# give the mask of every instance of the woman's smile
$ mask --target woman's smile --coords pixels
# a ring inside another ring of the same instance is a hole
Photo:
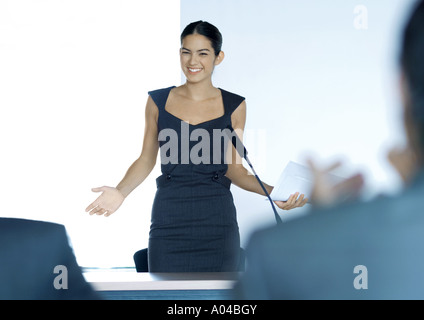
[[[191,67],[187,68],[190,74],[194,75],[199,73],[204,69],[200,68],[189,68]]]

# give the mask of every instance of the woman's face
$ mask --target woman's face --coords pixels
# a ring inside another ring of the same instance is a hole
[[[204,36],[197,34],[192,34],[184,38],[180,52],[181,68],[186,77],[188,82],[195,83],[201,82],[205,80],[210,80],[215,66],[222,62],[224,55],[222,51],[218,56],[216,56],[210,40]]]

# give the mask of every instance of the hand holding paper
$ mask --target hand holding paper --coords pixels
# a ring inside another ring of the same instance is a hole
[[[294,193],[297,192],[300,194],[304,194],[306,198],[310,199],[313,186],[313,175],[310,168],[294,162],[290,161],[281,174],[279,179],[270,196],[275,201],[288,201],[289,197]]]
[[[292,195],[291,195],[287,201],[274,201],[274,202],[280,209],[287,210],[304,207],[308,202],[308,198],[306,198],[304,194],[301,194],[298,192]]]

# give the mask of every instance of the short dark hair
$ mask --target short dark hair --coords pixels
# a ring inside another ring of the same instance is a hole
[[[181,44],[186,36],[194,34],[198,34],[204,36],[210,40],[216,56],[218,56],[221,51],[223,42],[223,38],[221,33],[218,28],[211,24],[205,21],[198,21],[189,24],[184,30],[181,35]]]
[[[401,47],[400,61],[402,70],[404,74],[408,89],[408,93],[410,98],[410,107],[409,114],[410,119],[418,129],[419,141],[422,150],[424,153],[424,1],[420,0],[415,4],[410,17],[406,25],[403,35]]]

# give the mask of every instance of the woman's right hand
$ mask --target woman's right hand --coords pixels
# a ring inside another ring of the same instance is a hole
[[[108,217],[118,210],[122,204],[125,198],[121,192],[117,189],[112,187],[108,187],[104,186],[99,188],[93,188],[92,191],[97,193],[102,191],[102,194],[91,204],[86,208],[86,212],[89,212],[90,215],[105,215],[105,217]]]

